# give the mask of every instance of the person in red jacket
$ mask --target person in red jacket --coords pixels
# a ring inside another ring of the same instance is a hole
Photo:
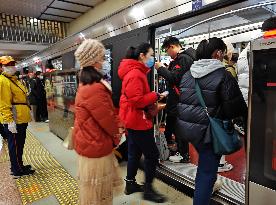
[[[78,154],[78,181],[80,192],[80,205],[94,204],[101,205],[112,205],[113,193],[113,187],[122,184],[122,178],[119,177],[118,163],[113,153],[113,149],[119,142],[122,124],[119,123],[113,104],[111,96],[111,88],[109,84],[103,80],[103,76],[100,71],[105,58],[105,49],[102,43],[96,40],[87,39],[79,46],[75,53],[76,60],[78,60],[81,66],[81,70],[79,76],[80,82],[75,101],[75,112],[74,133],[73,137],[74,143],[74,148]]]
[[[151,118],[147,117],[146,113],[149,106],[155,104],[160,97],[158,93],[150,91],[147,76],[154,64],[154,52],[149,43],[142,43],[136,48],[130,47],[127,52],[126,58],[122,60],[119,66],[118,73],[119,76],[122,81],[122,85],[119,116],[126,126],[128,133],[128,161],[125,194],[129,195],[135,192],[144,192],[144,199],[161,203],[165,201],[165,197],[154,190],[152,185],[155,175],[156,167],[158,163],[159,155],[158,149],[155,143],[153,131],[153,123]],[[135,179],[142,154],[144,155],[146,182],[144,187],[136,183]]]

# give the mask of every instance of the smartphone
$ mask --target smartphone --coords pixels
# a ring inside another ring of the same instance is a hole
[[[160,94],[161,95],[167,97],[169,93],[170,92],[166,91]]]

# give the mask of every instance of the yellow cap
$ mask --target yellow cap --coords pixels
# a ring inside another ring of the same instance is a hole
[[[16,61],[10,56],[1,56],[0,59],[0,63],[4,64],[2,65],[7,65],[8,63]]]

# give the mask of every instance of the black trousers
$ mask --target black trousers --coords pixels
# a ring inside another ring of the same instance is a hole
[[[38,102],[37,106],[36,115],[36,121],[44,121],[48,119],[48,116],[47,103],[46,99],[42,99],[37,101]]]
[[[22,166],[23,168],[23,161],[22,159],[23,153],[26,137],[26,132],[28,124],[26,123],[22,124],[18,124],[16,125],[17,131],[17,133],[11,133],[8,129],[8,125],[6,124],[4,125],[5,129],[5,132],[8,138],[8,146],[10,159],[11,165],[11,171],[15,174],[23,171]]]
[[[181,137],[176,135],[175,128],[177,118],[176,117],[167,115],[166,122],[165,132],[164,132],[167,142],[172,139],[172,135],[174,134],[175,135],[178,148],[178,152],[179,152],[181,156],[185,156],[185,155],[189,154],[189,144],[186,140],[182,139],[181,138]]]
[[[142,154],[144,155],[144,162],[146,183],[152,183],[155,177],[156,172],[156,168],[158,164],[159,156],[159,152],[155,142],[154,134],[153,129],[142,131],[138,130],[134,130],[128,129],[128,156],[127,175],[127,179],[130,180],[134,180],[137,174],[138,168],[139,168],[139,164]]]
[[[4,138],[2,139],[7,139],[7,137],[4,130],[4,125],[2,124],[0,124],[0,135]]]

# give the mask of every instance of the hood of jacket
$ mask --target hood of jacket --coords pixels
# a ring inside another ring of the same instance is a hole
[[[202,60],[195,61],[193,65],[192,65],[190,69],[191,71],[191,75],[195,78],[201,78],[219,69],[224,67],[223,63],[220,61],[216,59],[200,59]]]
[[[122,80],[126,74],[135,69],[137,69],[141,71],[146,74],[150,71],[150,68],[149,68],[144,64],[136,60],[132,59],[123,59],[120,64],[119,66],[118,73],[119,78]]]

